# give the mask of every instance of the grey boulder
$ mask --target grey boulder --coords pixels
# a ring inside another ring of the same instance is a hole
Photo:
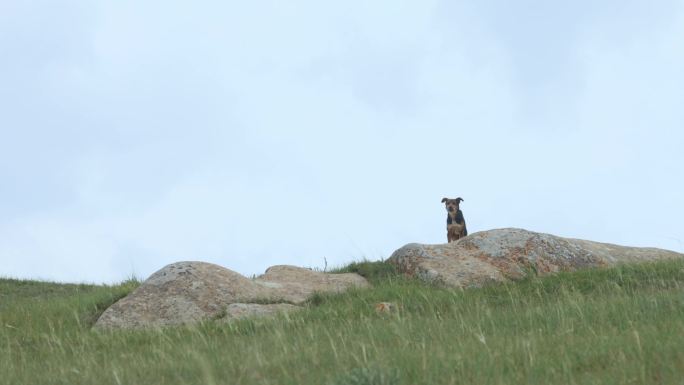
[[[408,244],[395,251],[387,261],[395,264],[401,272],[429,281],[437,282],[454,287],[478,287],[491,282],[498,282],[522,278],[531,273],[543,275],[592,267],[612,266],[618,263],[648,261],[676,258],[683,258],[684,254],[662,249],[630,247],[562,237],[512,228],[504,228],[475,233],[452,243],[431,245],[414,243]]]
[[[131,293],[106,309],[93,326],[97,329],[158,327],[192,323],[208,319],[231,318],[239,318],[249,315],[271,315],[284,311],[291,311],[293,306],[302,304],[315,292],[340,292],[353,287],[368,287],[368,283],[364,278],[355,273],[339,274],[330,274],[292,266],[275,266],[268,269],[265,274],[254,279],[250,279],[228,269],[214,264],[202,262],[178,262],[166,266],[153,274]],[[272,304],[285,304],[289,306],[264,306]]]
[[[278,314],[284,314],[301,309],[302,307],[286,303],[263,304],[249,303],[234,303],[227,306],[226,311],[226,315],[220,319],[222,322],[226,322],[237,319],[250,318],[258,318],[274,316]]]

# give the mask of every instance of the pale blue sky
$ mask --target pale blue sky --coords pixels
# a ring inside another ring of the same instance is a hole
[[[354,260],[384,258],[408,242],[438,243],[446,241],[443,196],[466,198],[462,206],[470,232],[502,227],[517,227],[571,237],[684,251],[684,153],[684,1],[589,1],[557,2],[537,0],[405,1],[346,1],[333,4],[317,1],[146,1],[0,1],[0,276],[88,282],[116,282],[135,274],[142,279],[166,264],[184,259],[214,262],[247,275],[258,274],[272,264],[292,264],[309,267],[338,266]]]

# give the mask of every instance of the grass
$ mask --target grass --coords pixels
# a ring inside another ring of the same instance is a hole
[[[337,271],[354,271],[366,276],[374,285],[372,289],[354,290],[338,295],[317,295],[308,302],[306,310],[272,319],[248,320],[224,324],[209,321],[193,326],[159,330],[94,332],[89,327],[105,307],[137,286],[135,280],[114,286],[68,285],[32,281],[0,280],[0,384],[328,384],[332,385],[449,384],[682,384],[684,369],[684,261],[668,261],[562,274],[476,289],[458,290],[428,285],[403,277],[384,263],[363,262],[352,264]],[[384,300],[401,305],[397,314],[375,314],[373,304]]]

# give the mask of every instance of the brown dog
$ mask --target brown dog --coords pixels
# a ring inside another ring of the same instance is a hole
[[[459,207],[460,203],[463,199],[459,197],[455,199],[443,198],[441,203],[445,203],[446,209],[448,213],[447,220],[447,238],[449,243],[457,240],[463,237],[467,236],[467,230],[465,220],[462,212]]]

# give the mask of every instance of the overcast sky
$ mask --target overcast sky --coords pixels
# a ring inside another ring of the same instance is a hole
[[[462,207],[470,232],[511,227],[618,244],[684,250],[684,0],[626,1],[471,0],[467,1],[156,1],[0,0],[0,276],[78,282],[117,282],[134,275],[143,279],[170,262],[202,259],[250,276],[278,263],[321,268],[363,259],[382,260],[407,242],[438,243],[446,242],[444,197],[464,197]]]

